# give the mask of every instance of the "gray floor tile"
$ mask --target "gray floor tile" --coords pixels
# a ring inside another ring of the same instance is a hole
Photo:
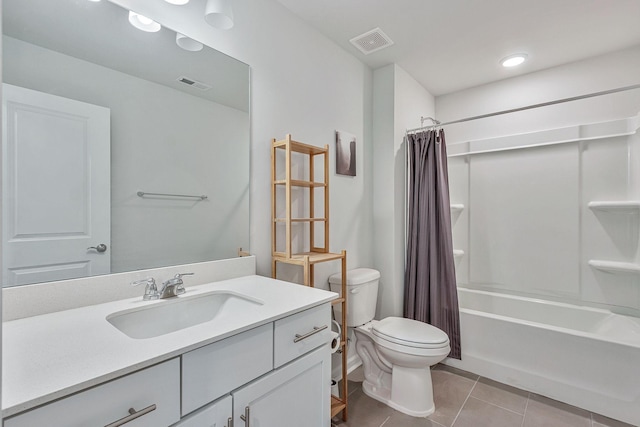
[[[470,397],[463,407],[458,417],[452,427],[522,427],[523,415],[519,414],[486,402]]]
[[[491,380],[486,378],[480,378],[473,390],[471,396],[484,401],[518,413],[523,415],[525,411],[529,394],[528,392],[500,383]]]
[[[432,367],[432,371],[437,370],[449,372],[454,374],[458,376],[470,379],[474,381],[478,380],[480,377],[479,375],[453,367],[440,363]]]
[[[459,412],[466,399],[477,381],[452,373],[451,371],[442,369],[436,369],[431,372],[432,376],[434,391],[435,413],[428,417],[430,419],[447,427],[451,427],[455,418]]]
[[[412,417],[399,412],[394,412],[389,418],[383,425],[383,427],[446,427],[428,418],[424,418]]]
[[[619,421],[608,418],[601,415],[596,414],[592,414],[593,427],[634,427],[633,425],[629,424]]]
[[[522,427],[591,427],[591,414],[587,411],[537,395],[531,393],[525,416],[525,421]]]
[[[380,427],[392,414],[394,410],[386,405],[365,395],[363,391],[360,389],[349,395],[348,404],[348,421],[344,422],[340,419],[334,419],[335,424],[340,427]]]

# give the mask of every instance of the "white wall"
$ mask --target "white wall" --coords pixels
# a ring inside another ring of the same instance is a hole
[[[115,273],[140,269],[234,257],[238,248],[249,244],[246,216],[238,213],[248,211],[249,203],[248,187],[249,161],[230,162],[230,159],[246,159],[249,155],[249,144],[232,144],[228,141],[249,141],[249,114],[154,83],[8,37],[4,37],[4,54],[12,60],[4,62],[4,76],[7,83],[110,108],[111,112],[111,248],[111,271]],[[142,199],[135,194],[139,190],[150,192],[210,195],[207,201]],[[219,245],[220,239],[230,244]]]
[[[459,284],[487,289],[631,311],[640,309],[640,278],[636,275],[616,275],[600,272],[587,265],[590,259],[637,263],[640,255],[638,248],[638,215],[601,214],[586,207],[589,201],[640,200],[638,147],[640,137],[633,135],[611,137],[544,147],[513,150],[450,158],[451,202],[466,205],[462,213],[454,217],[454,247],[466,251],[456,268]],[[636,84],[640,83],[640,46],[611,54],[439,97],[435,100],[438,119],[445,121]],[[586,138],[591,129],[580,125],[633,117],[640,113],[640,89],[576,101],[446,127],[449,152],[477,144],[514,144],[533,135],[554,135],[553,129],[575,127],[575,134]]]
[[[2,356],[1,358],[2,350],[2,328],[0,328],[0,385],[2,382]],[[2,40],[0,37],[0,65],[2,64],[2,59],[3,47]],[[2,294],[0,291],[0,319],[3,313],[2,307],[3,305]],[[3,162],[3,155],[0,149],[0,164],[4,163]],[[3,77],[2,67],[0,66],[0,80],[1,82]],[[0,135],[3,135],[4,129],[3,131],[1,120],[0,122]],[[2,175],[0,172],[0,189],[3,185],[2,179]],[[0,224],[3,220],[2,215],[2,209],[0,209]],[[2,21],[0,18],[0,35],[2,32]],[[2,401],[2,387],[0,387],[0,401]],[[0,240],[1,242],[3,237],[1,228],[0,227]],[[2,96],[2,88],[0,84],[0,100]],[[3,267],[2,264],[2,260],[0,258],[0,271]],[[0,0],[0,12],[2,9],[2,0]],[[2,422],[2,417],[0,414],[0,422]]]
[[[392,64],[374,71],[374,146],[373,150],[375,174],[373,178],[374,190],[374,262],[372,266],[381,272],[377,315],[379,319],[389,316],[401,316],[403,312],[405,248],[405,210],[406,154],[404,140],[406,130],[420,126],[420,117],[434,115],[434,98],[399,66]]]
[[[143,4],[134,0],[113,0],[118,4],[133,7],[140,12],[165,23],[168,27],[201,41],[250,65],[252,69],[251,154],[251,252],[257,256],[257,272],[263,275],[271,275],[270,172],[270,142],[272,138],[282,139],[289,132],[295,140],[316,145],[330,144],[331,221],[330,236],[330,249],[334,253],[346,248],[348,256],[348,268],[372,265],[372,219],[371,120],[370,111],[372,87],[372,74],[371,70],[296,17],[274,0],[237,0],[233,2],[235,26],[227,31],[214,29],[206,24],[201,16],[188,17],[175,13],[176,7],[163,2],[148,1]],[[334,145],[334,133],[336,129],[354,134],[357,139],[357,176],[353,178],[335,176]],[[327,287],[326,280],[329,274],[339,271],[338,262],[316,265],[316,286]],[[301,270],[278,268],[281,278],[301,281]]]

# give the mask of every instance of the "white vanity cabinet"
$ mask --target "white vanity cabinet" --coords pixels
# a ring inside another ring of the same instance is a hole
[[[249,427],[330,427],[330,394],[331,356],[329,346],[330,339],[331,303],[324,302],[319,305],[282,317],[284,313],[270,317],[268,321],[250,329],[241,329],[219,340],[188,351],[183,347],[173,354],[173,358],[142,370],[123,376],[7,418],[4,422],[3,427]]]
[[[330,423],[330,395],[329,390],[331,363],[329,350],[325,347],[316,350],[286,365],[238,390],[233,393],[233,401],[234,427],[268,426],[289,427],[328,427]]]
[[[8,419],[4,420],[4,427],[73,427],[104,426],[115,427],[123,425],[127,427],[153,427],[166,426],[174,423],[180,419],[180,360],[176,358],[157,365],[97,386]]]

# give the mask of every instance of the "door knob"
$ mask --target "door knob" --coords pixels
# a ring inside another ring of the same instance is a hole
[[[93,249],[100,253],[106,252],[107,248],[107,245],[102,243],[92,247],[87,248],[87,250]]]

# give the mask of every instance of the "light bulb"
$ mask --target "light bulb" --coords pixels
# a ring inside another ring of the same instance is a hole
[[[161,29],[161,25],[147,17],[136,13],[132,11],[129,11],[129,22],[136,28],[146,32],[156,32]]]
[[[501,60],[501,63],[503,67],[514,67],[523,63],[527,59],[527,55],[522,53],[520,54],[511,55]]]

